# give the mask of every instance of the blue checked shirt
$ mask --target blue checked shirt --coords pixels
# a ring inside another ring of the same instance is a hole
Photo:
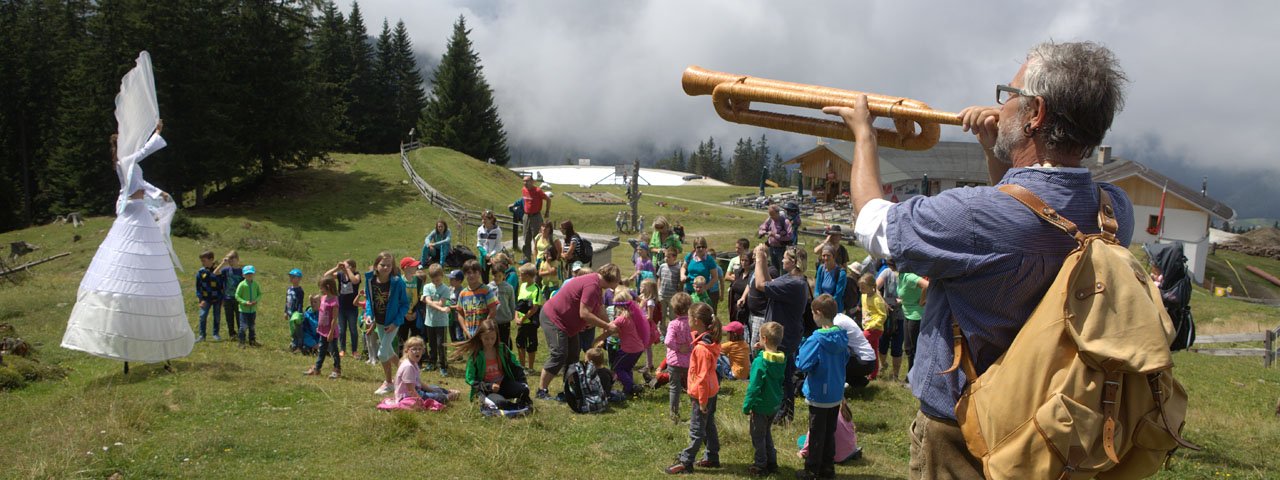
[[[916,363],[909,374],[913,394],[921,401],[920,411],[935,418],[955,419],[954,409],[966,380],[962,370],[940,376],[952,364],[951,324],[958,320],[973,355],[976,372],[983,373],[1007,348],[1054,280],[1067,254],[1077,246],[1073,238],[1042,220],[1016,200],[993,187],[953,188],[933,197],[915,197],[898,204],[875,200],[860,212],[856,228],[860,241],[874,254],[890,254],[900,270],[931,278],[917,345]],[[1024,186],[1087,233],[1099,232],[1097,185],[1110,194],[1119,226],[1117,234],[1119,242],[1128,247],[1133,231],[1132,205],[1123,190],[1108,184],[1094,184],[1087,168],[1011,168],[998,185],[1009,183]]]

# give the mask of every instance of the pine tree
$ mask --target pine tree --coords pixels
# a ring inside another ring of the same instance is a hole
[[[425,94],[422,85],[423,81],[415,60],[411,41],[403,21],[399,21],[392,34],[392,61],[391,70],[394,88],[394,99],[393,110],[395,114],[393,129],[401,139],[406,139],[409,131],[416,128],[425,105]]]
[[[353,2],[351,11],[347,18],[348,29],[349,53],[351,61],[348,83],[347,118],[351,125],[351,132],[354,138],[353,145],[356,150],[362,152],[371,152],[388,149],[386,145],[378,145],[376,120],[379,109],[373,71],[374,59],[373,49],[369,42],[368,35],[363,18],[357,2]]]
[[[686,172],[685,155],[683,149],[676,149],[670,156],[660,159],[656,162],[655,167],[661,169],[665,169],[680,172]]]
[[[483,161],[490,159],[500,165],[505,165],[510,159],[506,144],[506,135],[493,98],[493,93],[483,75],[478,54],[473,51],[464,19],[461,15],[456,23],[446,51],[434,74],[432,95],[428,101],[419,130],[426,143],[453,149]]]
[[[0,93],[0,160],[0,231],[26,226],[48,217],[48,196],[43,194],[50,173],[48,161],[61,134],[57,128],[58,107],[68,92],[63,86],[66,77],[76,63],[85,33],[84,25],[91,7],[88,1],[33,0],[25,2],[0,2]]]
[[[397,114],[395,104],[396,91],[395,68],[395,53],[392,41],[392,34],[389,23],[384,19],[381,31],[377,38],[374,49],[374,58],[372,82],[372,104],[376,106],[371,119],[374,130],[370,135],[374,143],[370,151],[380,153],[392,152],[398,149],[397,139],[406,132],[398,132],[396,124]]]
[[[790,186],[791,179],[790,177],[790,173],[783,164],[783,160],[779,154],[775,154],[769,166],[770,178],[772,180],[780,186],[785,187]]]
[[[314,68],[317,76],[321,107],[337,117],[337,129],[340,135],[336,141],[343,149],[354,150],[355,132],[348,110],[351,99],[350,87],[353,65],[349,27],[343,14],[334,2],[329,1],[322,6],[317,24],[312,34]]]
[[[44,214],[61,214],[77,210],[84,214],[101,214],[113,211],[119,185],[114,169],[108,139],[117,129],[112,109],[102,107],[112,104],[122,75],[130,68],[137,53],[127,42],[138,37],[138,20],[129,13],[136,6],[129,0],[107,0],[98,2],[96,12],[88,17],[83,27],[91,38],[69,40],[69,44],[80,49],[80,54],[70,61],[70,71],[54,81],[63,95],[44,107],[56,111],[56,134],[48,143],[48,164],[41,178],[38,199]]]

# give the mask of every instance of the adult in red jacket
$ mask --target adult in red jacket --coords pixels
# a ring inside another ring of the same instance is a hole
[[[540,312],[540,322],[549,352],[549,357],[544,364],[541,376],[540,387],[536,394],[538,399],[549,399],[548,386],[562,368],[570,362],[577,362],[580,356],[580,346],[576,336],[588,327],[599,327],[612,334],[616,330],[607,320],[603,303],[603,290],[616,288],[620,281],[620,269],[612,263],[603,266],[593,273],[569,279],[546,303]]]

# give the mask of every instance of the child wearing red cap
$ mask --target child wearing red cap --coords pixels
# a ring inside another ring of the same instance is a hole
[[[745,327],[741,322],[733,321],[722,328],[726,338],[721,344],[721,353],[729,359],[733,379],[740,380],[745,380],[749,378],[751,366],[750,349],[744,338]]]
[[[423,287],[426,282],[425,272],[420,269],[421,263],[412,257],[405,256],[399,262],[405,284],[406,294],[410,302],[410,313],[414,315],[412,321],[407,319],[403,326],[397,332],[398,345],[402,347],[411,336],[422,336],[424,307],[422,300]]]

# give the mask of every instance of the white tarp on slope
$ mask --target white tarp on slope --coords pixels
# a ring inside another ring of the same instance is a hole
[[[622,177],[613,177],[615,166],[562,166],[553,166],[518,167],[513,170],[521,172],[532,172],[536,177],[539,173],[545,182],[553,184],[592,185],[598,182],[605,184],[622,184]],[[640,185],[670,186],[693,185],[727,185],[722,182],[709,179],[702,179],[686,181],[682,178],[693,174],[667,170],[640,168],[640,175],[641,179]]]

